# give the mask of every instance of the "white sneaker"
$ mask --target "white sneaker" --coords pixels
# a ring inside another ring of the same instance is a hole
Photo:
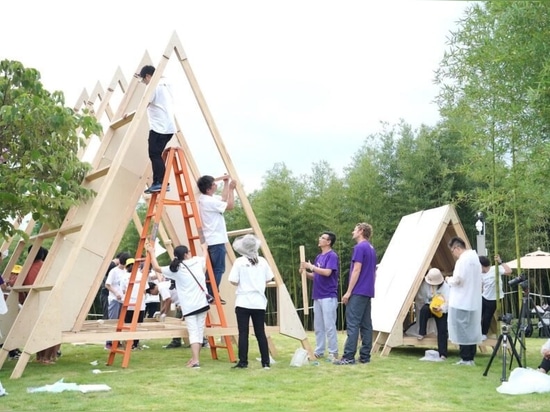
[[[327,356],[326,361],[331,363],[335,361],[338,357],[331,353],[329,353],[328,358]]]
[[[482,335],[481,341],[482,340],[483,341],[487,340],[487,335]]]
[[[460,365],[471,366],[475,366],[475,365],[474,361],[465,361],[461,359],[460,361],[455,363],[455,365]]]

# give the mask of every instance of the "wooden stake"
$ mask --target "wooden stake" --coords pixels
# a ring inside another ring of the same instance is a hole
[[[301,272],[302,287],[302,291],[303,305],[304,315],[309,315],[309,306],[307,288],[307,278],[306,269],[304,268]],[[305,261],[305,248],[304,244],[299,246],[300,262],[302,263],[306,262]]]

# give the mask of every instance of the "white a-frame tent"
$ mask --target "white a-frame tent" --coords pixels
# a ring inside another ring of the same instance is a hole
[[[408,321],[415,297],[426,273],[432,267],[438,268],[446,275],[451,275],[454,268],[455,261],[447,245],[452,237],[459,236],[469,245],[468,239],[453,206],[448,205],[418,212],[403,217],[396,230],[377,270],[375,297],[372,302],[373,336],[373,353],[381,352],[383,356],[388,355],[393,347],[405,345],[414,346],[437,345],[436,338],[427,338],[420,342],[414,337],[407,337],[404,333],[404,326]]]
[[[0,354],[0,366],[4,366],[9,350],[19,348],[23,352],[12,373],[11,378],[20,378],[32,354],[60,343],[77,342],[99,342],[108,340],[149,339],[187,335],[180,321],[162,323],[148,322],[141,324],[133,331],[116,331],[114,322],[108,321],[102,324],[86,319],[110,261],[117,251],[118,245],[130,220],[135,216],[136,205],[141,198],[150,174],[150,163],[147,150],[148,121],[146,110],[147,104],[170,59],[181,67],[182,76],[186,79],[216,147],[217,153],[228,174],[239,182],[238,176],[194,75],[178,36],[174,33],[158,63],[154,64],[146,52],[136,69],[136,74],[144,64],[152,64],[157,68],[150,84],[146,87],[135,74],[128,84],[118,69],[106,92],[99,83],[92,93],[83,92],[77,104],[77,110],[86,105],[104,125],[104,132],[98,149],[91,162],[92,170],[81,184],[98,194],[87,202],[71,208],[60,228],[43,228],[39,234],[31,237],[32,249],[29,256],[33,256],[46,238],[53,238],[52,247],[33,286],[21,286],[32,260],[26,260],[14,290],[29,292],[22,309],[17,310],[17,293],[11,293],[7,300],[10,316],[0,317],[0,327],[5,338]],[[311,351],[305,331],[275,263],[243,188],[239,183],[236,190],[250,226],[227,234],[230,238],[252,232],[262,241],[261,252],[268,261],[275,275],[274,287],[277,298],[277,326],[269,329],[301,341],[303,347]],[[168,250],[190,238],[183,217],[166,211],[159,227],[159,234]],[[219,290],[227,302],[226,309],[227,327],[210,329],[205,332],[211,336],[233,336],[238,335],[233,310],[233,290],[228,284],[225,275]],[[184,134],[179,130],[168,146],[179,146],[185,154],[188,170],[184,171],[194,182],[202,174],[212,174],[209,170],[200,173]],[[8,265],[7,271],[16,263],[24,248],[18,246]],[[235,257],[228,244],[227,274]],[[120,91],[120,102],[115,106],[112,96],[115,91]]]

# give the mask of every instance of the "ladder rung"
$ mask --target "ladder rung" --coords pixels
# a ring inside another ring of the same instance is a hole
[[[185,201],[169,200],[164,200],[164,205],[171,206],[177,205],[181,205],[186,203]]]
[[[126,116],[119,119],[112,123],[110,127],[114,129],[117,129],[132,121],[133,118],[136,112],[134,111],[135,112],[128,113]]]
[[[88,174],[85,178],[86,181],[90,182],[106,175],[110,169],[110,165],[109,165],[99,169],[98,169]]]

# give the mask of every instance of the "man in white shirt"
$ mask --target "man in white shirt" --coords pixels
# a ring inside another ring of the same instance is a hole
[[[171,86],[165,77],[161,77],[157,86],[148,104],[147,109],[150,130],[148,140],[148,151],[152,166],[153,172],[153,181],[151,186],[144,193],[160,192],[165,173],[165,163],[162,158],[162,154],[166,146],[176,131],[176,127],[174,118],[173,95]],[[141,70],[139,75],[144,83],[148,86],[155,71],[154,66],[146,65]]]
[[[449,339],[454,343],[459,345],[459,352],[461,359],[457,364],[462,365],[474,366],[474,360],[477,344],[481,342],[481,315],[482,307],[481,290],[482,286],[481,267],[477,253],[473,250],[467,249],[464,240],[459,237],[453,237],[448,244],[453,256],[457,259],[452,277],[449,277],[447,281],[450,286],[448,314],[448,323]]]
[[[216,285],[218,289],[225,271],[226,247],[225,244],[228,243],[228,239],[224,211],[234,209],[234,190],[236,186],[236,181],[227,176],[223,178],[224,185],[220,196],[215,194],[218,187],[215,180],[212,176],[205,175],[198,179],[197,185],[201,194],[199,197],[198,202],[204,240],[208,247],[208,253],[213,269]],[[213,294],[210,281],[207,285],[210,294]]]
[[[124,252],[119,255],[119,264],[110,270],[105,281],[105,288],[109,291],[108,302],[108,311],[109,319],[119,319],[121,309],[124,299],[124,294],[122,289],[124,280],[126,276],[126,262],[130,257],[130,253]],[[105,349],[110,349],[111,345],[111,341],[107,341]]]
[[[497,306],[497,294],[496,283],[495,266],[492,266],[487,256],[480,256],[479,258],[482,268],[482,282],[483,286],[482,293],[482,340],[486,340],[493,316]],[[501,299],[504,297],[502,275],[508,275],[512,273],[512,269],[505,263],[503,263],[499,255],[495,255],[495,261],[498,266],[499,273],[501,277],[499,280],[499,289],[498,298]]]

